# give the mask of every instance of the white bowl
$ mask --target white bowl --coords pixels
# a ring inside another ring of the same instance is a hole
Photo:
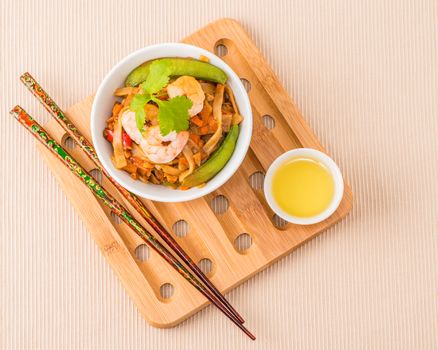
[[[344,184],[342,175],[338,167],[332,158],[321,152],[314,149],[306,148],[298,148],[286,152],[279,156],[270,166],[266,174],[264,182],[264,191],[267,202],[273,211],[279,216],[285,220],[294,224],[305,225],[315,224],[324,220],[333,214],[338,207],[342,199],[344,191]],[[281,209],[273,198],[272,191],[272,178],[278,168],[287,161],[296,158],[302,158],[309,158],[318,161],[325,165],[329,171],[334,181],[334,194],[332,200],[326,210],[315,216],[303,218],[290,215]]]
[[[215,55],[203,49],[191,45],[176,43],[166,43],[149,46],[134,52],[123,59],[111,69],[98,88],[93,104],[91,114],[91,126],[92,140],[98,156],[104,167],[117,182],[131,192],[141,197],[162,202],[181,202],[199,198],[215,190],[227,181],[236,171],[244,159],[250,143],[252,131],[252,117],[250,101],[241,80],[227,64]],[[193,188],[184,191],[171,189],[161,185],[147,184],[131,178],[129,174],[116,168],[111,161],[112,146],[103,136],[103,131],[106,126],[106,121],[111,114],[112,108],[116,98],[113,94],[118,87],[122,87],[127,76],[134,68],[146,61],[166,57],[189,57],[198,59],[202,54],[210,59],[210,63],[222,69],[228,76],[227,83],[233,91],[240,113],[245,118],[240,127],[240,132],[235,150],[231,158],[224,168],[201,188]]]

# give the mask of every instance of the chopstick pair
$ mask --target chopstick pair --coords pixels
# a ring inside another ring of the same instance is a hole
[[[95,164],[105,177],[106,176],[117,189],[166,243],[189,267],[192,271],[207,287],[230,311],[242,324],[244,320],[239,314],[213,284],[205,275],[196,264],[184,251],[176,241],[161,224],[143,204],[138,197],[131,193],[115,181],[109,174],[100,162],[92,144],[82,135],[71,121],[66,116],[60,108],[33,77],[27,71],[19,78],[22,82],[30,91],[43,105],[51,115],[77,144],[79,145],[86,154]]]
[[[68,152],[51,137],[44,128],[40,125],[25,111],[19,106],[15,106],[10,112],[33,136],[55,155],[66,166],[71,170],[73,174],[79,178],[97,198],[101,199],[103,203],[134,231],[138,235],[144,240],[161,256],[185,278],[190,283],[239,327],[246,334],[254,341],[256,337],[221,303],[217,297],[193,276],[166,248],[130,214],[128,210],[121,205],[105,188],[99,185],[95,179],[80,166]]]
[[[90,175],[54,140],[48,135],[46,131],[25,112],[21,107],[17,106],[10,112],[22,124],[41,142],[50,150],[81,179],[98,198],[102,199],[104,203],[155,250],[187,280],[210,301],[217,307],[253,340],[256,338],[242,325],[243,321],[241,317],[196,265],[158,221],[146,208],[138,198],[119,185],[115,180],[110,177],[99,161],[93,147],[68,119],[61,110],[28,72],[22,75],[21,80],[38,99],[65,130],[76,142],[103,173],[116,187],[120,192],[173,250],[192,270],[205,284],[207,288],[200,282],[158,241],[119,203],[102,187],[98,185]]]

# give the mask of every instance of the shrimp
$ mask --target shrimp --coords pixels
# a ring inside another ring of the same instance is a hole
[[[123,112],[121,117],[122,119],[122,125],[124,130],[135,143],[140,144],[142,137],[141,131],[137,128],[135,112],[127,108]],[[157,125],[158,123],[157,114],[158,116],[158,108],[151,104],[147,104],[145,107],[146,116],[148,121],[153,125]]]
[[[193,104],[189,111],[190,116],[193,116],[199,113],[203,108],[205,94],[200,83],[192,76],[181,76],[172,83],[167,86],[167,92],[170,98],[178,96],[185,96],[191,100]]]
[[[155,163],[161,164],[170,162],[174,159],[181,153],[187,142],[189,137],[189,131],[182,131],[177,133],[174,131],[165,136],[161,135],[159,126],[151,126],[146,130],[140,143],[140,146],[148,159]]]
[[[123,113],[121,117],[121,120],[123,128],[132,140],[138,144],[140,144],[141,138],[142,140],[142,135],[138,128],[137,129],[135,112],[128,109],[126,109]]]

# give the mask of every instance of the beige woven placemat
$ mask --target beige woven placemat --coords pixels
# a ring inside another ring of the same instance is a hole
[[[0,349],[409,349],[435,349],[438,343],[438,180],[438,4],[434,1],[382,0],[366,1],[335,0],[267,1],[105,1],[41,1],[1,0],[0,5],[0,80],[3,86],[1,95],[0,176],[1,181],[0,290]],[[92,93],[111,66],[128,53],[147,44],[178,40],[211,21],[223,17],[232,17],[242,22],[253,37],[323,143],[341,166],[355,192],[355,206],[351,215],[341,223],[232,292],[229,297],[247,319],[247,324],[259,337],[253,344],[211,306],[174,329],[160,330],[149,326],[140,316],[36,151],[33,140],[6,114],[14,104],[19,103],[43,122],[50,118],[18,81],[19,74],[28,69],[62,106],[66,107]]]

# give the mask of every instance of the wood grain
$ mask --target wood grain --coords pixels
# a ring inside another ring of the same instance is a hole
[[[309,147],[323,150],[321,145],[255,45],[238,23],[232,20],[224,19],[211,24],[183,40],[213,52],[218,44],[226,45],[228,52],[223,58],[235,71],[238,75],[251,83],[250,97],[254,116],[254,131],[250,150],[241,167],[227,183],[215,192],[203,198],[185,203],[155,203],[145,200],[146,206],[159,217],[169,230],[177,220],[186,220],[189,226],[189,233],[184,237],[174,237],[196,262],[206,257],[212,261],[214,267],[208,276],[219,289],[226,292],[246,280],[346,216],[352,207],[352,192],[346,184],[344,197],[338,210],[329,218],[320,224],[303,227],[289,224],[283,229],[277,229],[272,223],[272,212],[268,209],[260,190],[252,189],[247,178],[256,171],[264,172],[272,161],[286,150],[298,147]],[[55,158],[45,150],[40,149],[45,160],[85,223],[91,235],[118,276],[145,319],[154,327],[170,327],[176,325],[208,304],[205,298],[194,289],[152,251],[148,260],[140,262],[135,255],[135,248],[144,243],[123,224],[116,224],[93,196],[87,192],[68,170],[58,164]],[[85,135],[90,138],[88,126],[92,102],[91,97],[69,108],[67,114]],[[216,195],[223,195],[228,199],[230,206],[224,214],[215,214],[209,204]],[[241,233],[249,233],[253,242],[250,248],[244,252],[239,252],[234,245],[234,241]],[[45,125],[59,142],[65,136],[54,120]],[[166,300],[160,294],[160,286],[170,282],[175,288],[174,295]],[[90,171],[93,167],[79,149],[73,149],[71,154]],[[264,115],[271,115],[275,121],[274,129],[267,129],[260,118]],[[104,178],[103,185],[114,190],[108,181]]]

